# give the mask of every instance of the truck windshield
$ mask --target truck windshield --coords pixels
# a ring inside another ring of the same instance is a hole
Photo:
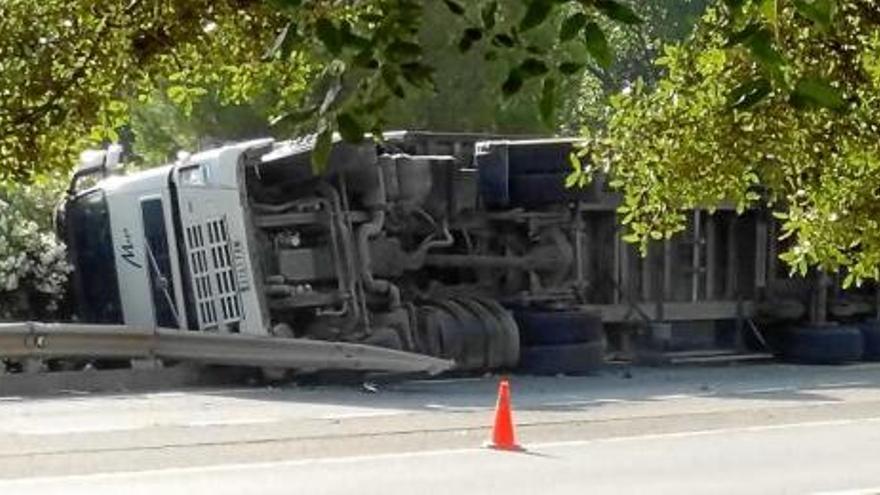
[[[84,322],[99,323],[123,323],[120,294],[118,285],[109,214],[103,191],[95,190],[70,201],[67,206],[67,240],[74,269],[74,280],[78,315]]]

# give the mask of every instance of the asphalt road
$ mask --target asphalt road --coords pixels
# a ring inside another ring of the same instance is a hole
[[[46,399],[0,398],[0,486],[2,493],[292,493],[450,493],[880,493],[880,366],[864,365],[842,368],[751,365],[742,367],[614,370],[598,377],[512,379],[516,422],[525,453],[498,452],[483,448],[494,403],[495,378],[402,383],[368,394],[355,388],[216,389],[112,396],[67,394]]]

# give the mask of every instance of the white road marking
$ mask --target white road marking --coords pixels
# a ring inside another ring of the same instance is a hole
[[[772,393],[787,392],[804,390],[797,387],[769,387],[767,388],[763,388],[749,389],[741,391],[736,391],[733,393],[744,394],[763,394]]]
[[[690,431],[626,436],[585,440],[547,442],[535,445],[535,447],[550,448],[577,446],[597,443],[614,443],[632,441],[645,441],[680,438],[684,438],[741,433],[749,433],[790,429],[830,426],[844,426],[862,423],[871,423],[880,422],[880,417],[837,420],[814,421],[773,425],[766,425],[718,429],[696,430]]]
[[[488,381],[488,379],[483,377],[465,377],[461,378],[434,379],[426,380],[414,380],[406,382],[406,386],[415,384],[422,385],[449,384],[467,383],[476,382]]]
[[[429,403],[424,405],[425,408],[433,410],[451,412],[475,412],[491,410],[493,406],[458,406],[439,404]]]
[[[142,479],[159,476],[194,474],[223,473],[231,470],[244,471],[252,471],[324,464],[350,464],[354,463],[408,458],[439,457],[450,455],[484,453],[488,455],[517,455],[490,449],[474,447],[470,448],[449,449],[327,458],[314,458],[280,461],[249,463],[236,463],[202,466],[165,468],[150,470],[84,474],[78,475],[36,477],[0,480],[0,490],[6,490],[26,488],[35,489],[42,485],[65,483],[134,479]],[[742,433],[746,433],[827,426],[844,426],[862,423],[880,423],[880,417],[856,419],[819,421],[759,426],[715,429],[582,440],[537,443],[526,446],[527,451],[537,452],[543,449],[566,448],[608,443],[635,442]],[[844,495],[852,492],[832,492],[824,495]],[[871,492],[857,491],[852,493],[863,495]]]
[[[8,434],[26,436],[53,436],[89,433],[115,433],[147,429],[158,426],[177,427],[191,427],[195,428],[206,427],[237,426],[274,423],[284,419],[273,416],[226,417],[183,418],[178,420],[166,420],[159,423],[149,417],[121,419],[113,421],[66,421],[42,422],[22,425],[16,422],[6,423],[0,427],[0,432]]]
[[[869,381],[851,381],[849,382],[841,382],[824,384],[820,384],[816,385],[816,388],[836,388],[855,387],[859,387],[868,385],[872,385],[873,383]]]
[[[673,394],[661,395],[653,396],[652,399],[657,400],[672,400],[687,399],[692,398],[709,395],[713,395],[713,392],[704,392],[696,394]]]
[[[227,426],[234,426],[260,424],[270,423],[279,421],[279,418],[269,417],[248,417],[243,418],[221,418],[213,419],[193,420],[183,423],[183,426],[192,427]]]
[[[91,433],[108,433],[137,430],[146,428],[153,425],[146,423],[128,424],[82,424],[78,425],[56,424],[47,423],[38,425],[32,425],[21,427],[2,428],[4,433],[26,436],[50,436],[76,434]]]
[[[366,409],[364,410],[350,411],[326,414],[318,417],[318,419],[333,420],[379,417],[394,416],[403,415],[408,413],[408,411],[400,410],[370,410]]]
[[[627,403],[642,402],[641,400],[637,400],[615,399],[609,398],[607,399],[597,399],[575,400],[560,402],[554,402],[541,404],[542,406],[553,407],[567,407],[586,406],[593,405],[612,404]]]

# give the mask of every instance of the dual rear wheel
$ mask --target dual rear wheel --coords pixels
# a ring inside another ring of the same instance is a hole
[[[526,373],[540,375],[575,374],[586,374],[598,371],[603,365],[606,344],[603,325],[600,316],[578,311],[549,311],[521,310],[514,313],[520,330],[522,349],[520,364],[520,370]]]

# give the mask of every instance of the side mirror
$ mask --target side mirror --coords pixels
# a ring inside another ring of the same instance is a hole
[[[80,159],[69,185],[68,194],[73,196],[76,192],[76,184],[81,178],[99,174],[106,176],[108,172],[112,172],[120,168],[120,158],[123,150],[121,145],[117,144],[112,144],[105,150],[97,150],[93,149],[83,151],[80,155]]]

